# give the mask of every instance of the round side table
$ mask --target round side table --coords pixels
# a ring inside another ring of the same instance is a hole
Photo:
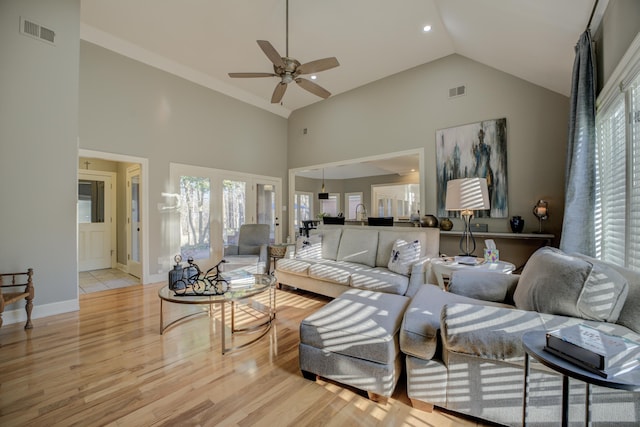
[[[526,427],[529,383],[530,357],[562,375],[562,427],[568,426],[569,396],[569,377],[582,381],[586,384],[585,413],[585,425],[589,425],[590,415],[589,401],[590,385],[592,385],[635,392],[640,392],[640,373],[637,369],[611,378],[604,378],[579,367],[544,350],[546,343],[546,333],[542,331],[531,331],[523,334],[522,343],[525,351],[524,368],[523,417],[522,425]]]
[[[492,271],[509,274],[515,270],[515,265],[509,262],[504,261],[490,262],[485,262],[484,259],[477,258],[477,264],[473,265],[461,264],[455,261],[455,258],[431,258],[431,266],[440,288],[445,289],[445,278],[448,280],[453,271],[466,269],[470,269],[478,271]]]

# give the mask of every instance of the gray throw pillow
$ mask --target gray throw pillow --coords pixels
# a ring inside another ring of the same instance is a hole
[[[584,285],[578,300],[577,306],[582,318],[616,323],[628,294],[629,288],[627,280],[619,273],[612,268],[598,261],[593,261],[591,271]]]
[[[628,292],[628,285],[625,279],[616,271],[596,262],[590,262],[579,257],[567,254],[555,248],[547,247],[538,250],[530,258],[525,266],[514,294],[516,308],[544,313],[562,315],[586,319],[613,322],[617,320]]]

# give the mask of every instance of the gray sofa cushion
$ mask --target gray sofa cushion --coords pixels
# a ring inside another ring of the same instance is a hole
[[[613,269],[595,260],[589,261],[583,258],[566,254],[558,249],[549,247],[538,249],[529,259],[522,273],[514,295],[515,305],[521,309],[588,319],[615,322],[618,318],[628,292],[628,285],[626,279]]]
[[[366,265],[370,267],[375,267],[376,254],[378,243],[378,233],[367,229],[344,229],[340,240],[340,244],[338,249],[337,260],[342,261],[358,263]]]
[[[341,240],[342,232],[342,228],[324,228],[320,231],[318,231],[322,236],[322,258],[335,261],[337,259],[338,249]]]
[[[447,289],[454,294],[460,295],[485,301],[502,302],[506,301],[508,297],[512,295],[520,276],[488,271],[458,270],[452,272]]]
[[[477,304],[509,308],[514,308],[508,305],[491,302],[485,302],[444,291],[435,285],[423,285],[413,297],[405,313],[400,338],[401,346],[403,353],[427,360],[435,356],[438,348],[440,325],[440,314],[444,306],[448,304],[458,303]]]
[[[350,282],[350,278],[355,269],[346,263],[334,262],[329,262],[323,263],[321,262],[310,265],[308,272],[308,277],[324,281],[349,286]]]
[[[311,259],[322,259],[322,235],[317,235],[304,236],[300,236],[296,239],[295,254],[296,258]]]
[[[315,260],[293,259],[284,258],[278,260],[276,265],[278,270],[288,272],[286,273],[294,274],[302,276],[308,276],[309,267],[313,264],[315,264]]]
[[[302,321],[300,327],[300,339],[301,343],[326,351],[345,355],[384,364],[393,364],[399,352],[397,333],[400,328],[403,313],[410,299],[404,296],[360,290],[350,289]]]
[[[351,276],[351,287],[401,295],[406,293],[409,283],[409,277],[394,273],[384,268],[365,268],[354,272]]]

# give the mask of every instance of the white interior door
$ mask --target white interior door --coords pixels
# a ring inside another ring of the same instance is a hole
[[[129,274],[141,278],[142,274],[142,221],[140,197],[141,191],[141,173],[140,168],[137,164],[136,166],[127,167],[127,264]]]
[[[78,270],[83,271],[111,268],[113,264],[113,257],[114,253],[112,246],[114,240],[112,235],[114,231],[112,221],[112,174],[92,171],[80,171],[78,175],[78,197],[77,208],[78,230]]]

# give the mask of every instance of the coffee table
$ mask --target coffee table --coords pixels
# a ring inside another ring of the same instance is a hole
[[[245,284],[235,287],[231,286],[223,295],[199,295],[192,293],[181,295],[177,294],[166,285],[157,292],[160,299],[160,333],[163,334],[169,328],[196,315],[206,314],[212,317],[214,305],[219,305],[221,309],[221,354],[241,348],[253,343],[262,337],[270,330],[272,322],[275,317],[276,309],[275,277],[267,274],[255,274],[253,283]],[[257,322],[245,327],[236,327],[236,307],[251,301],[255,297],[268,291],[268,302],[266,306],[255,301],[251,305],[251,311],[263,314]],[[164,312],[166,303],[208,306],[208,310],[200,310],[180,317],[165,324]],[[249,341],[238,346],[226,347],[226,317],[225,308],[227,304],[231,305],[230,329],[232,336],[237,333],[259,333],[256,337]]]
[[[522,343],[525,351],[524,368],[523,417],[522,427],[526,426],[529,384],[530,362],[530,357],[562,375],[562,420],[561,425],[564,427],[569,425],[569,377],[582,381],[586,384],[585,411],[585,425],[590,425],[590,396],[590,384],[609,388],[636,392],[640,392],[640,370],[635,370],[610,378],[605,378],[581,368],[544,350],[546,342],[546,333],[542,331],[531,331],[523,334]]]
[[[485,262],[484,259],[477,258],[477,265],[467,265],[456,262],[454,258],[440,258],[431,258],[431,266],[440,288],[445,290],[445,277],[448,278],[453,271],[466,269],[470,269],[478,271],[494,271],[509,274],[515,270],[515,265],[509,262],[504,261],[490,262]]]

